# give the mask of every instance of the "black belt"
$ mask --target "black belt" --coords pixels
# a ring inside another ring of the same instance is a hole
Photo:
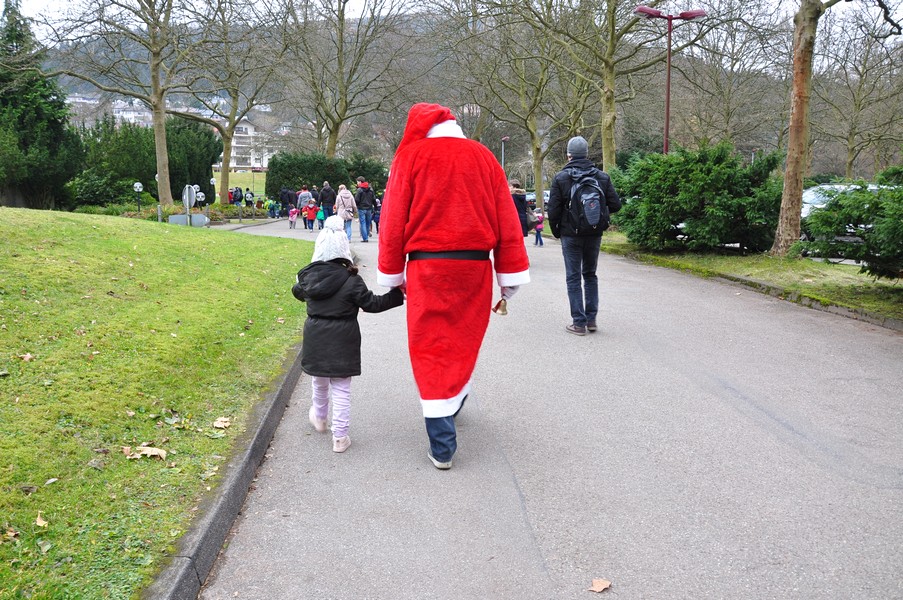
[[[443,251],[439,252],[413,251],[408,254],[408,260],[442,259],[465,260],[489,260],[489,251],[465,250],[457,251]]]
[[[314,315],[308,314],[308,317],[314,319],[332,320],[343,321],[353,321],[357,319],[357,315],[351,316],[336,316]]]

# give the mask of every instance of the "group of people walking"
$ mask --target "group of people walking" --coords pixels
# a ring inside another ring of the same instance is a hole
[[[315,185],[311,190],[305,185],[296,193],[284,188],[279,194],[288,204],[287,215],[290,229],[295,229],[297,220],[301,219],[306,230],[314,231],[314,222],[319,230],[323,230],[327,219],[334,215],[341,217],[343,228],[348,239],[352,239],[352,223],[355,218],[359,219],[361,242],[368,242],[374,227],[378,235],[381,200],[364,177],[357,177],[356,193],[352,194],[344,184],[340,184],[337,191],[332,188],[328,181],[324,181],[322,189],[318,190]]]
[[[366,181],[359,181],[355,197],[341,185],[334,206],[337,215],[326,217],[324,227],[317,237],[312,262],[298,273],[292,295],[308,304],[301,355],[302,368],[312,379],[312,401],[308,419],[317,432],[326,432],[330,405],[332,410],[333,451],[343,453],[352,445],[349,434],[351,377],[361,374],[359,311],[381,312],[407,303],[407,330],[409,353],[428,438],[428,459],[438,469],[449,469],[457,449],[456,419],[472,391],[472,376],[492,310],[494,281],[506,302],[530,279],[526,247],[526,204],[519,206],[520,183],[507,181],[503,170],[488,148],[466,137],[448,107],[422,103],[412,106],[401,142],[396,152],[380,219],[384,231],[379,240],[377,283],[391,289],[380,296],[369,290],[352,262],[349,244],[351,215],[359,214],[362,241],[368,241],[369,212],[380,207]],[[601,189],[605,216],[620,209],[620,201],[607,175],[586,159],[588,147],[582,136],[568,142],[568,163],[552,184],[547,215],[554,237],[561,237],[572,322],[565,329],[578,336],[597,329],[598,285],[595,271],[605,220],[597,217],[598,198],[592,194]],[[465,237],[450,224],[460,212],[477,215]]]

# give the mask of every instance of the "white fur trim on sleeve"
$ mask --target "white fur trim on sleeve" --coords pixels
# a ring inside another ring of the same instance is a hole
[[[386,274],[377,270],[377,284],[386,287],[397,287],[403,284],[405,280],[405,276],[404,272],[396,274]]]
[[[500,287],[509,287],[522,285],[530,282],[529,270],[516,273],[497,273],[497,281]]]

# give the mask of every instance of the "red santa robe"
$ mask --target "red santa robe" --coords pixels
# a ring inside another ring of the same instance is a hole
[[[471,378],[488,323],[493,299],[492,272],[494,268],[498,285],[504,288],[529,283],[529,264],[519,219],[503,169],[487,147],[466,138],[447,107],[423,103],[412,106],[403,137],[393,161],[380,216],[379,250],[377,283],[391,287],[406,283],[409,352],[425,418],[454,415],[471,388]],[[463,260],[444,258],[407,261],[407,255],[414,251],[435,252],[467,250],[490,251],[494,260]]]

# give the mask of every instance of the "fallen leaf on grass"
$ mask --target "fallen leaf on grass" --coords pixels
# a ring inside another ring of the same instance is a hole
[[[26,353],[26,354],[17,356],[25,362],[29,362],[33,360],[34,356],[30,353]]]
[[[219,429],[225,429],[231,426],[231,422],[230,417],[219,417],[213,422],[213,427]]]
[[[125,411],[128,417],[134,417],[136,413],[133,411],[129,409],[125,409],[127,410]]]
[[[38,490],[37,486],[29,485],[23,485],[25,486],[20,486],[20,490],[26,494],[27,495],[33,494]]]
[[[218,466],[214,466],[213,468],[201,474],[200,477],[202,481],[205,481],[211,478],[216,474],[218,470]]]
[[[58,482],[58,478],[51,478],[46,481],[44,485],[46,486],[56,482],[57,480]]]
[[[160,458],[161,460],[165,460],[167,455],[166,451],[161,449],[148,446],[136,448],[136,451],[127,455],[126,459],[137,459],[143,456],[154,458]]]
[[[38,514],[36,519],[35,524],[40,527],[46,527],[50,524],[46,520],[42,518],[41,511],[38,511]]]
[[[98,470],[102,470],[105,465],[101,459],[95,458],[88,462],[87,465],[88,466]]]
[[[276,321],[277,323],[284,324],[285,322],[285,318],[279,317],[281,318],[277,318]]]
[[[216,431],[212,432],[209,432],[205,434],[207,438],[215,439],[219,439],[224,438],[226,434],[224,432],[220,431]]]
[[[44,540],[37,540],[37,544],[44,555],[54,546],[51,542]]]
[[[603,579],[592,579],[592,586],[587,590],[592,592],[600,593],[610,588],[611,582],[607,580]]]

